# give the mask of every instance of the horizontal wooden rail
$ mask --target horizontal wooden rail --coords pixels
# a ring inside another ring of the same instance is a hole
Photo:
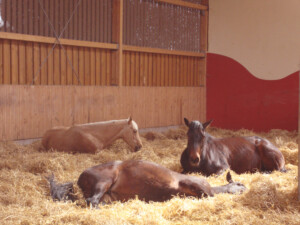
[[[23,41],[35,42],[42,43],[46,43],[53,44],[56,42],[56,38],[33,35],[22,34],[6,32],[0,32],[0,39],[18,40]],[[118,45],[117,44],[107,43],[94,42],[77,40],[65,39],[59,39],[61,44],[64,45],[74,46],[85,47],[99,48],[106,49],[110,49],[114,50],[118,49]]]
[[[155,1],[163,3],[171,4],[173,5],[185,7],[190,8],[201,10],[208,10],[208,6],[204,5],[198,4],[187,2],[180,0],[155,0]]]
[[[143,47],[135,46],[123,45],[123,50],[126,51],[140,52],[149,53],[163,54],[172,55],[184,56],[201,57],[205,57],[205,53],[199,52],[193,52],[183,51],[171,50],[156,48]]]

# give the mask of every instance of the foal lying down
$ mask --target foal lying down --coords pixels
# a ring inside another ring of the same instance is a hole
[[[88,205],[91,204],[94,208],[100,203],[115,201],[126,201],[136,197],[147,202],[152,201],[157,201],[159,202],[171,199],[174,195],[185,196],[192,196],[201,198],[203,196],[212,196],[219,193],[241,193],[246,189],[244,185],[240,183],[232,181],[230,173],[227,174],[227,178],[228,184],[221,186],[213,187],[204,179],[199,177],[181,174],[154,163],[145,161],[128,160],[130,161],[115,161],[95,166],[84,171],[80,176],[78,180],[78,184],[82,191]]]

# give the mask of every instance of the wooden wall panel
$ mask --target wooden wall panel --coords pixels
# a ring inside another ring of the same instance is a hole
[[[0,140],[12,140],[34,138],[41,137],[46,130],[54,126],[68,126],[74,124],[126,118],[131,115],[141,128],[157,127],[175,125],[179,125],[183,123],[183,116],[190,119],[205,120],[205,87],[199,87],[99,87],[95,86],[91,87],[79,86],[39,86],[17,85],[0,85],[0,123],[2,127],[0,134]],[[200,102],[200,104],[195,104],[195,101]]]
[[[64,50],[57,44],[53,50],[51,44],[34,42],[30,42],[15,40],[10,40],[0,39],[0,85],[5,84],[32,84],[34,78],[34,85],[78,85],[78,80],[76,74],[79,76],[81,84],[86,85],[110,85],[112,69],[112,50],[101,49],[88,47],[64,46]],[[136,65],[138,70],[140,65]]]

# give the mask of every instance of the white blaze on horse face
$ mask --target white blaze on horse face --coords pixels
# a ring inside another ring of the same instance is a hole
[[[132,120],[128,125],[127,129],[126,127],[126,132],[124,132],[124,139],[129,146],[135,151],[138,151],[142,146],[142,145],[138,130],[138,126],[135,121]]]

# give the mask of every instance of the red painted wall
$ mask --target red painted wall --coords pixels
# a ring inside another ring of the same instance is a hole
[[[262,80],[255,77],[244,67],[236,61],[228,57],[212,53],[208,53],[207,58],[207,119],[214,119],[212,126],[229,129],[239,129],[243,128],[250,129],[257,131],[267,131],[271,129],[275,129],[298,130],[298,114],[299,92],[299,78],[298,71],[280,80]]]

